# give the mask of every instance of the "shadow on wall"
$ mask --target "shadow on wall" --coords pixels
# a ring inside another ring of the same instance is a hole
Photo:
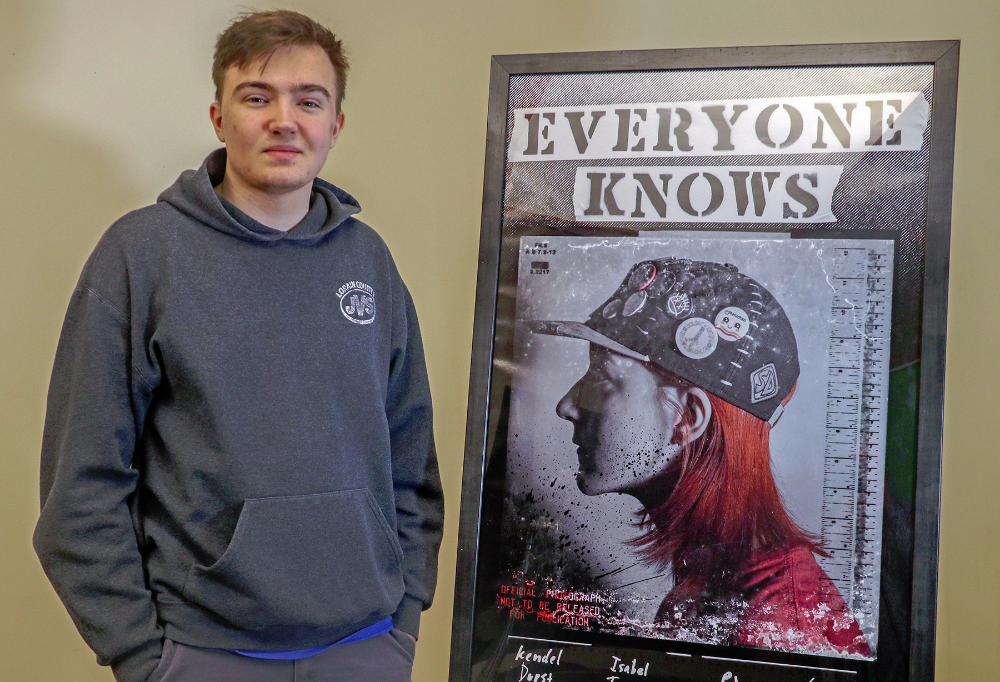
[[[54,123],[75,107],[72,98],[49,92],[45,102],[59,102],[61,117],[48,110],[52,105],[36,100],[39,63],[44,61],[46,43],[53,38],[45,34],[46,17],[38,5],[22,0],[4,2],[0,44],[6,46],[0,57],[0,86],[5,94],[0,103],[0,137],[5,163],[0,164],[0,206],[6,227],[2,232],[6,264],[1,272],[6,290],[15,292],[17,304],[30,302],[36,315],[39,307],[56,304],[63,308],[85,258],[109,223],[126,211],[148,202],[112,162],[111,150],[98,145],[72,128]],[[30,341],[44,343],[55,340],[32,335]],[[31,325],[20,328],[20,334],[36,331]],[[18,345],[23,347],[28,339],[21,336]]]
[[[112,162],[112,153],[65,126],[53,125],[42,104],[30,98],[37,63],[47,46],[45,6],[25,0],[6,0],[0,9],[0,89],[6,95],[0,99],[0,147],[3,151],[0,166],[0,255],[0,293],[3,301],[0,319],[0,458],[4,463],[0,486],[0,580],[11,587],[0,598],[0,680],[110,680],[108,669],[97,667],[44,576],[31,547],[31,535],[38,511],[38,463],[46,391],[58,334],[69,297],[85,259],[110,222],[128,210],[148,202]],[[60,106],[72,109],[74,102],[54,95]]]

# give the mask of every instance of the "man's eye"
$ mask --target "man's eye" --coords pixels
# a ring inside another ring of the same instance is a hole
[[[259,96],[252,96],[248,97],[246,101],[250,103],[262,103],[266,102],[266,98]]]
[[[301,103],[302,105],[308,108],[319,108],[320,106],[321,105],[317,102],[313,101],[305,101]]]
[[[615,388],[612,382],[607,380],[592,382],[587,393],[589,399],[588,401],[593,409],[597,409],[606,400],[615,393]]]
[[[607,374],[601,371],[591,373],[589,384],[602,391],[605,391],[613,387],[613,382]]]
[[[603,365],[596,370],[596,376],[601,379],[609,381],[613,381],[617,377],[617,372],[611,372],[607,366]]]

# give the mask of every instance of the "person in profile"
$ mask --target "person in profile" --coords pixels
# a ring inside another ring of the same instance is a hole
[[[590,342],[590,368],[556,405],[557,415],[571,422],[579,461],[577,483],[583,494],[627,493],[642,503],[641,535],[630,542],[646,562],[672,570],[675,585],[659,606],[655,627],[664,638],[835,655],[871,657],[867,640],[834,583],[816,562],[815,555],[826,556],[818,538],[801,529],[786,511],[771,470],[769,435],[795,391],[799,368],[796,340],[785,311],[767,289],[729,264],[666,258],[636,263],[615,292],[585,321],[531,321],[531,332],[577,338]]]

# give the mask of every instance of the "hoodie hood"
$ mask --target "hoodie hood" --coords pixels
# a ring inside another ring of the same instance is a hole
[[[268,227],[237,210],[240,220],[236,219],[224,205],[224,200],[213,188],[223,180],[226,166],[226,149],[222,147],[212,152],[198,169],[184,171],[173,184],[159,195],[157,201],[167,203],[198,222],[218,231],[248,240],[269,242],[314,240],[325,236],[362,209],[354,197],[320,178],[314,180],[309,212],[294,228],[286,232]]]

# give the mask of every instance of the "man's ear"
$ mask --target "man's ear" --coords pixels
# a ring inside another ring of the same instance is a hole
[[[341,132],[342,132],[345,122],[345,117],[343,111],[339,111],[333,124],[330,147],[330,149],[333,149]]]
[[[705,433],[712,417],[712,406],[707,393],[703,389],[696,387],[687,387],[682,396],[684,406],[692,412],[693,418],[690,424],[685,426],[682,436],[684,445],[695,441]]]
[[[214,101],[210,106],[210,117],[217,136],[220,142],[225,143],[225,136],[222,124],[222,112],[221,105],[218,101]]]

